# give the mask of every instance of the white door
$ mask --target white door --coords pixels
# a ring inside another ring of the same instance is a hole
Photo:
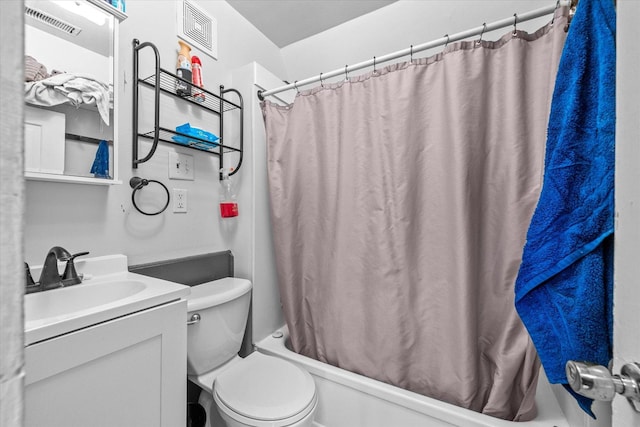
[[[614,373],[619,373],[621,368],[625,363],[634,362],[640,363],[640,320],[638,316],[640,312],[640,77],[640,47],[637,42],[640,38],[640,27],[637,22],[640,17],[640,2],[636,0],[617,0],[617,96],[616,161],[616,207],[615,256],[614,321]],[[613,402],[612,427],[623,427],[640,426],[640,415],[624,397],[618,395]]]

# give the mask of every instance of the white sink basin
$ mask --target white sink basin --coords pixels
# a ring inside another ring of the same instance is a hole
[[[123,254],[114,256],[91,258],[77,262],[76,267],[79,273],[95,274],[94,278],[79,284],[63,288],[27,294],[24,300],[25,324],[25,341],[27,345],[103,322],[185,297],[190,293],[190,287],[171,282],[133,273],[127,272],[127,258]],[[31,270],[37,272],[37,267]]]
[[[124,280],[120,281],[110,281],[94,283],[89,282],[83,284],[31,294],[25,299],[25,319],[27,323],[42,319],[53,318],[96,308],[100,306],[130,297],[144,290],[147,286],[144,282],[136,280]]]

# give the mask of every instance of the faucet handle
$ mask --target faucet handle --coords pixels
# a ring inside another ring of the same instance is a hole
[[[35,286],[36,284],[30,272],[30,268],[27,262],[24,262],[25,267],[26,281],[26,285],[27,287],[31,286]]]
[[[71,255],[68,259],[68,260],[72,260],[76,258],[77,257],[87,255],[91,253],[89,251],[85,251],[83,252],[78,253]]]
[[[29,293],[36,292],[41,290],[41,288],[40,284],[35,282],[31,274],[30,269],[28,263],[24,262],[25,266],[26,286],[26,291],[27,295]]]
[[[71,255],[63,259],[66,261],[66,264],[64,272],[62,276],[62,280],[65,285],[72,285],[81,283],[81,280],[76,271],[74,261],[76,257],[83,256],[89,254],[88,250],[87,252],[82,252]]]

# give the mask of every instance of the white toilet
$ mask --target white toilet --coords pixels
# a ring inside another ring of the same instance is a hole
[[[225,278],[192,287],[188,301],[188,336],[187,365],[188,379],[203,389],[200,400],[207,413],[207,427],[217,427],[216,423],[210,424],[210,419],[216,419],[218,413],[227,427],[253,426],[258,427],[312,427],[317,401],[315,383],[308,372],[285,360],[255,352],[243,359],[237,355],[241,345],[249,313],[251,282],[245,279]]]

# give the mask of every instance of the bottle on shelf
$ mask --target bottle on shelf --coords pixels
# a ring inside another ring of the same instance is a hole
[[[222,175],[222,179],[220,182],[220,213],[222,218],[229,218],[238,216],[238,204],[234,186],[229,174],[234,170],[231,168],[222,168],[220,171]]]
[[[176,71],[176,75],[181,78],[190,82],[192,81],[192,69],[190,52],[191,48],[189,45],[181,40],[179,40],[180,49],[177,60]],[[191,85],[182,80],[176,79],[176,94],[185,97],[191,96]]]
[[[205,94],[201,91],[198,90],[198,88],[203,88],[202,65],[199,57],[195,55],[191,57],[192,73],[193,91],[193,95],[194,99],[198,102],[205,102]]]

